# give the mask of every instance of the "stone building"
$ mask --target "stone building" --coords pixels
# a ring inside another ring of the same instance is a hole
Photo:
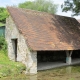
[[[5,34],[6,40],[8,44],[8,55],[11,60],[15,61],[19,61],[25,64],[26,66],[26,73],[37,73],[37,57],[38,53],[42,53],[46,51],[52,51],[51,55],[52,53],[56,51],[65,51],[67,61],[66,62],[67,64],[71,64],[71,58],[72,50],[79,50],[80,48],[80,25],[77,21],[77,20],[73,18],[67,17],[56,15],[49,14],[44,12],[35,11],[33,10],[23,9],[11,7],[7,7],[7,9],[10,15],[6,20],[6,30]]]

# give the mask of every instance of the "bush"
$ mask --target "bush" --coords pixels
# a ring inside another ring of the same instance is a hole
[[[7,50],[7,42],[6,42],[4,37],[1,36],[0,39],[0,50]]]

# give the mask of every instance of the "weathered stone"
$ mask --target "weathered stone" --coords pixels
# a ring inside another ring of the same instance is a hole
[[[71,62],[71,57],[66,57],[66,63],[70,65],[72,61]]]
[[[37,72],[37,52],[35,51],[30,51],[29,48],[26,43],[25,38],[19,31],[14,23],[14,22],[10,16],[8,19],[7,17],[6,24],[6,28],[5,32],[6,30],[5,34],[6,40],[8,44],[8,55],[10,59],[11,60],[15,61],[15,56],[16,58],[15,53],[15,46],[17,44],[17,56],[16,61],[19,61],[25,64],[26,66],[26,73],[32,73],[36,74]],[[14,40],[17,39],[17,43],[15,44],[14,44],[13,40]]]

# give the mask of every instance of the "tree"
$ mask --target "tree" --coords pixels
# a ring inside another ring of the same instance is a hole
[[[61,5],[62,9],[63,12],[72,11],[72,15],[75,16],[76,15],[80,15],[80,0],[66,0],[63,2],[65,3]]]
[[[18,7],[23,8],[35,10],[39,11],[46,12],[54,14],[58,11],[57,10],[58,5],[55,4],[49,0],[50,1],[46,0],[36,0],[32,2],[28,1],[24,2],[25,3],[20,3],[18,6]]]
[[[0,8],[0,22],[5,23],[6,21],[7,16],[8,18],[8,13],[6,9],[7,8],[1,7]]]

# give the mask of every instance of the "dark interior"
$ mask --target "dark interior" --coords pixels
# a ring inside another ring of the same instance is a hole
[[[12,39],[13,49],[14,49],[15,61],[17,61],[17,41],[18,43],[17,39]]]
[[[38,51],[37,53],[37,57],[38,63],[41,62],[58,62],[56,61],[66,62],[66,51]],[[74,50],[71,57],[73,58],[71,59],[75,59],[80,58],[80,50]]]
[[[72,59],[75,59],[80,58],[80,50],[74,50],[72,54]]]
[[[61,61],[65,61],[66,57],[65,51],[39,51],[38,50],[37,55],[38,62],[52,62]]]

